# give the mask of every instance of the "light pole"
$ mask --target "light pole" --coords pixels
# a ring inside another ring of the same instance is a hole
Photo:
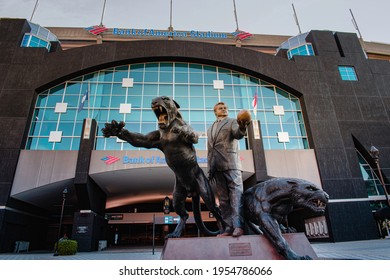
[[[372,146],[371,146],[370,150],[370,154],[373,159],[374,159],[376,166],[378,170],[379,176],[380,181],[383,188],[386,199],[387,206],[389,206],[390,208],[390,204],[389,197],[387,191],[382,173],[380,168],[379,161],[379,151],[376,147]]]
[[[64,209],[66,197],[66,195],[68,192],[67,188],[65,188],[62,193],[62,204],[60,217],[58,233],[57,240],[55,248],[54,256],[58,256],[58,244],[60,239],[62,223]]]

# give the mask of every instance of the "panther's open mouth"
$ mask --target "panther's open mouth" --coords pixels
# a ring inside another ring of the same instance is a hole
[[[316,198],[309,201],[308,206],[310,209],[318,213],[318,212],[323,213],[325,210],[327,201],[324,201],[320,199]]]
[[[152,109],[156,116],[158,120],[158,124],[159,128],[165,128],[169,126],[169,119],[166,108],[160,105],[155,105],[157,106],[153,106]]]

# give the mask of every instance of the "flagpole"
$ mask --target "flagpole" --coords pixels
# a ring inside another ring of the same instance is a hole
[[[105,11],[106,4],[106,0],[104,0],[104,3],[102,12],[100,26],[104,25],[103,24],[103,19]]]
[[[353,10],[349,9],[350,12],[352,17],[352,22],[359,35],[360,39],[363,40],[362,35],[356,21],[352,11]]]
[[[297,14],[293,3],[292,5],[294,14],[294,18],[297,26],[298,26],[299,34],[303,33],[301,31],[300,25],[299,23]]]
[[[235,0],[233,0],[234,12],[235,19],[236,25],[236,31],[239,31],[238,19],[237,14],[236,5]]]
[[[359,35],[363,50],[366,55],[366,53],[365,46],[363,38],[361,33],[354,16],[352,11],[350,8],[349,10],[352,17],[352,22]]]
[[[169,31],[173,31],[172,20],[173,22],[172,11],[172,7],[173,5],[172,0],[170,0],[170,24],[168,29]]]
[[[30,18],[30,22],[32,22],[33,17],[37,8],[39,0],[37,0],[34,7],[32,14]]]

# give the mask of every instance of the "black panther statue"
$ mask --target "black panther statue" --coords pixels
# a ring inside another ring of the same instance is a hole
[[[245,218],[246,223],[257,233],[263,233],[270,241],[279,253],[287,259],[291,260],[310,259],[310,256],[300,256],[291,249],[282,235],[280,224],[286,221],[288,213],[291,213],[294,207],[305,208],[318,215],[323,215],[329,198],[328,194],[312,183],[304,180],[292,178],[274,178],[258,184],[245,191],[243,195],[243,199]]]
[[[198,142],[198,135],[182,118],[181,114],[178,110],[179,106],[171,97],[161,96],[153,99],[151,103],[151,107],[157,117],[159,129],[151,132],[145,135],[140,133],[130,132],[124,128],[124,122],[117,122],[114,120],[110,123],[106,123],[102,130],[104,137],[116,136],[136,147],[152,148],[156,148],[162,151],[165,155],[167,164],[175,174],[176,180],[173,192],[173,206],[176,212],[180,217],[180,221],[173,232],[166,237],[180,237],[185,226],[186,221],[189,216],[185,206],[185,201],[187,197],[192,197],[194,216],[197,225],[200,230],[209,235],[215,235],[220,232],[213,232],[207,229],[201,219],[200,210],[200,196],[208,208],[214,215],[218,223],[222,223],[222,219],[220,215],[219,209],[215,204],[215,200],[213,192],[208,180],[203,171],[198,164],[195,149],[193,145]]]

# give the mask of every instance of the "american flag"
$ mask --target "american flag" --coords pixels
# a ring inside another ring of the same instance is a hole
[[[257,114],[257,102],[258,96],[256,91],[253,99],[252,101],[253,111],[253,112],[256,118]]]
[[[94,26],[93,26],[85,28],[87,31],[95,35],[97,35],[104,32],[105,31],[109,29],[107,28],[103,25],[96,25]]]
[[[248,32],[238,30],[236,31],[231,34],[237,38],[237,39],[242,40],[243,40],[247,38],[252,36],[254,35]]]
[[[116,157],[109,155],[107,156],[106,156],[100,159],[105,162],[106,165],[109,165],[114,163],[120,160],[121,159]]]

